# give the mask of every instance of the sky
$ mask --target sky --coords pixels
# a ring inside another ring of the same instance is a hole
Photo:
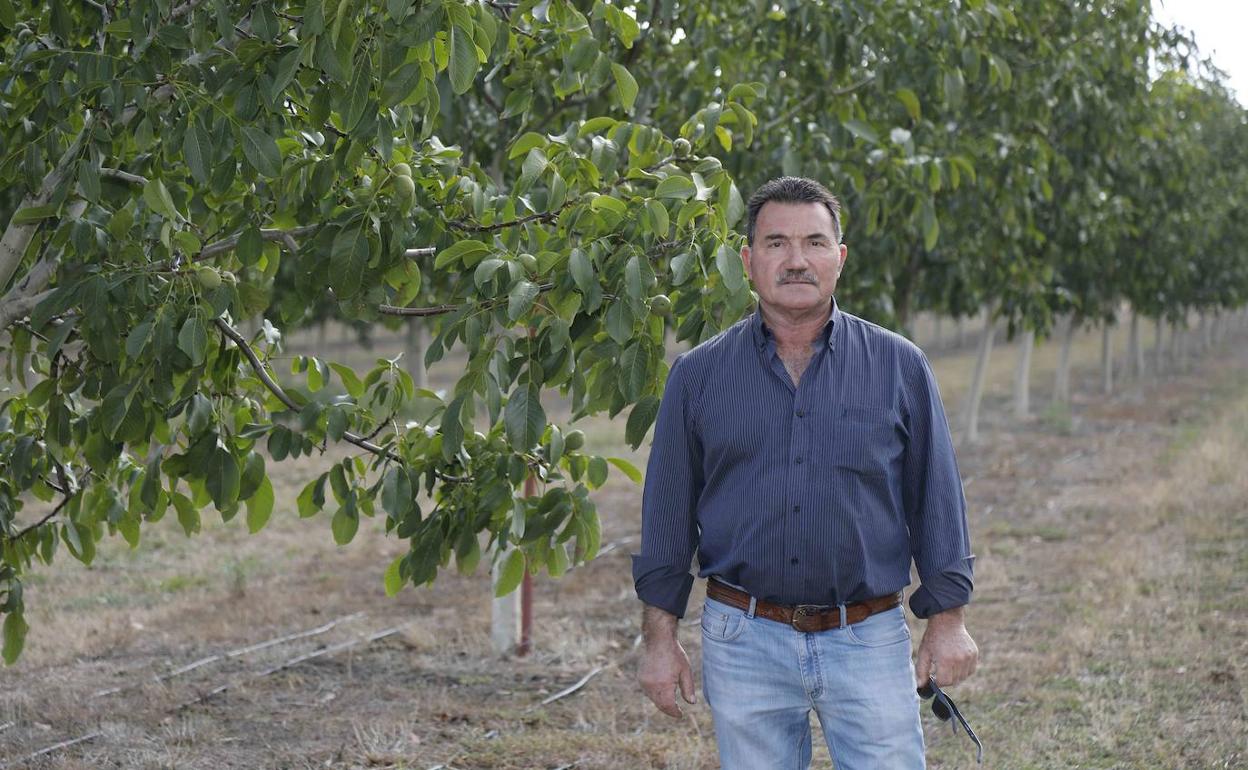
[[[1248,0],[1153,0],[1155,15],[1159,21],[1169,24],[1176,23],[1191,30],[1195,35],[1199,49],[1229,75],[1229,87],[1235,91],[1239,102],[1248,106],[1248,46],[1243,38],[1248,29]]]

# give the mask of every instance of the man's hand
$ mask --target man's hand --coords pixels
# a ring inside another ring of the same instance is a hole
[[[666,611],[647,605],[643,613],[643,626],[644,646],[638,676],[643,692],[664,713],[677,719],[684,716],[675,697],[675,690],[677,685],[686,703],[692,704],[696,702],[693,677],[689,659],[676,637],[677,618]]]
[[[964,608],[959,607],[931,616],[928,620],[919,648],[916,666],[916,687],[927,685],[930,675],[935,674],[937,685],[941,687],[956,685],[971,675],[976,669],[978,658],[978,647],[967,631],[964,624]]]

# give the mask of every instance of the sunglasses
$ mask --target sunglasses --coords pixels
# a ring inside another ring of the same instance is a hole
[[[918,694],[923,700],[932,699],[932,713],[943,722],[947,722],[956,716],[957,722],[951,722],[951,726],[955,735],[959,722],[977,748],[977,762],[982,764],[983,750],[982,743],[968,723],[952,699],[937,686],[934,677],[930,677],[928,684],[917,689]]]

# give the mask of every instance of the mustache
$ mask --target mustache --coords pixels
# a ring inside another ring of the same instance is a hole
[[[782,285],[796,283],[801,283],[817,285],[817,280],[814,275],[804,271],[796,271],[779,275],[776,280],[777,285]]]

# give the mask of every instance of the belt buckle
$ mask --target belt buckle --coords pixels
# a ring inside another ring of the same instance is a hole
[[[828,608],[822,605],[796,605],[793,609],[792,617],[790,623],[791,627],[800,632],[812,632],[818,630],[813,626],[806,628],[802,627],[802,619],[811,618],[821,614]]]

